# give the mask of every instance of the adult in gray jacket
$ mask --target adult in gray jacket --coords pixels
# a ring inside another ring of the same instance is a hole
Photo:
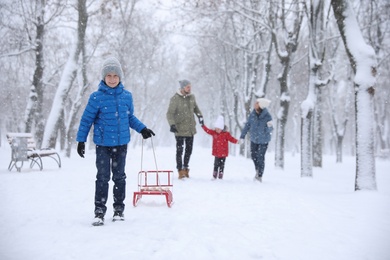
[[[265,154],[267,150],[269,141],[271,140],[271,134],[273,130],[272,121],[272,117],[266,108],[271,101],[264,98],[260,98],[255,101],[254,110],[250,114],[248,120],[245,125],[242,131],[240,138],[244,139],[249,130],[250,135],[251,147],[251,156],[254,163],[256,172],[255,179],[261,182],[264,170],[265,164]]]
[[[199,122],[203,124],[203,117],[201,112],[199,109],[194,96],[191,92],[191,83],[187,80],[179,80],[180,88],[171,99],[166,116],[170,127],[170,131],[175,134],[176,142],[176,165],[180,179],[189,177],[189,163],[192,152],[194,136],[196,133],[196,123],[194,113],[198,118]],[[183,150],[184,152],[184,159],[183,156]],[[184,144],[185,146],[185,152],[184,149]]]

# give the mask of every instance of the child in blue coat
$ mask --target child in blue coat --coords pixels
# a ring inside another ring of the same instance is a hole
[[[127,151],[127,145],[130,141],[130,128],[134,129],[136,132],[141,133],[144,139],[148,138],[154,135],[153,131],[147,128],[134,114],[134,110],[132,94],[126,90],[121,82],[123,76],[123,72],[119,62],[115,57],[110,57],[104,61],[101,73],[101,80],[97,90],[91,94],[87,105],[82,116],[76,139],[78,143],[77,151],[80,156],[84,158],[85,150],[85,144],[90,129],[93,124],[93,140],[96,145],[96,162],[97,172],[95,186],[95,219],[92,225],[103,225],[107,208],[106,205],[108,194],[110,176],[112,171],[114,205],[113,203],[114,213],[113,221],[125,219],[123,214],[125,206],[124,202],[126,181],[125,167]]]
[[[245,125],[242,131],[240,138],[244,139],[246,134],[249,132],[250,134],[251,148],[251,156],[254,163],[256,172],[255,176],[255,180],[262,181],[263,174],[265,165],[265,154],[267,150],[269,141],[271,140],[271,134],[273,130],[272,121],[272,117],[266,108],[271,101],[264,98],[260,98],[256,100],[254,106],[254,110],[250,114],[248,120]]]

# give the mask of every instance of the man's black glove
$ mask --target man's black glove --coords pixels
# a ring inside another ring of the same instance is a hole
[[[144,139],[150,138],[152,135],[155,136],[155,133],[151,130],[145,127],[145,129],[144,127],[141,131],[141,133]]]
[[[79,142],[77,147],[77,151],[80,157],[84,158],[85,150],[85,143],[83,142]]]
[[[201,124],[202,127],[204,124],[204,120],[202,116],[201,116],[197,119],[199,119],[199,123]]]
[[[170,130],[170,132],[177,133],[178,133],[178,131],[175,125],[171,125]]]

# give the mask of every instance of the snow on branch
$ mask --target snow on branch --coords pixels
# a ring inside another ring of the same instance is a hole
[[[349,3],[344,13],[345,17],[345,26],[344,28],[346,40],[350,52],[355,62],[356,68],[355,66],[356,71],[354,80],[357,85],[362,86],[369,88],[375,85],[376,68],[377,64],[376,65],[375,51],[371,46],[367,45],[364,39],[354,14],[352,8]]]
[[[27,52],[35,50],[35,46],[30,46],[28,47],[18,51],[8,53],[4,54],[0,54],[0,58],[4,58],[9,57],[18,56]]]

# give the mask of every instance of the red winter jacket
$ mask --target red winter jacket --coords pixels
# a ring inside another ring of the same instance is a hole
[[[204,125],[202,127],[206,133],[210,134],[213,138],[212,151],[212,155],[218,157],[227,157],[228,155],[228,143],[229,141],[236,144],[239,142],[236,138],[232,137],[230,133],[225,131],[222,131],[222,132],[218,134],[215,130],[211,130]]]

